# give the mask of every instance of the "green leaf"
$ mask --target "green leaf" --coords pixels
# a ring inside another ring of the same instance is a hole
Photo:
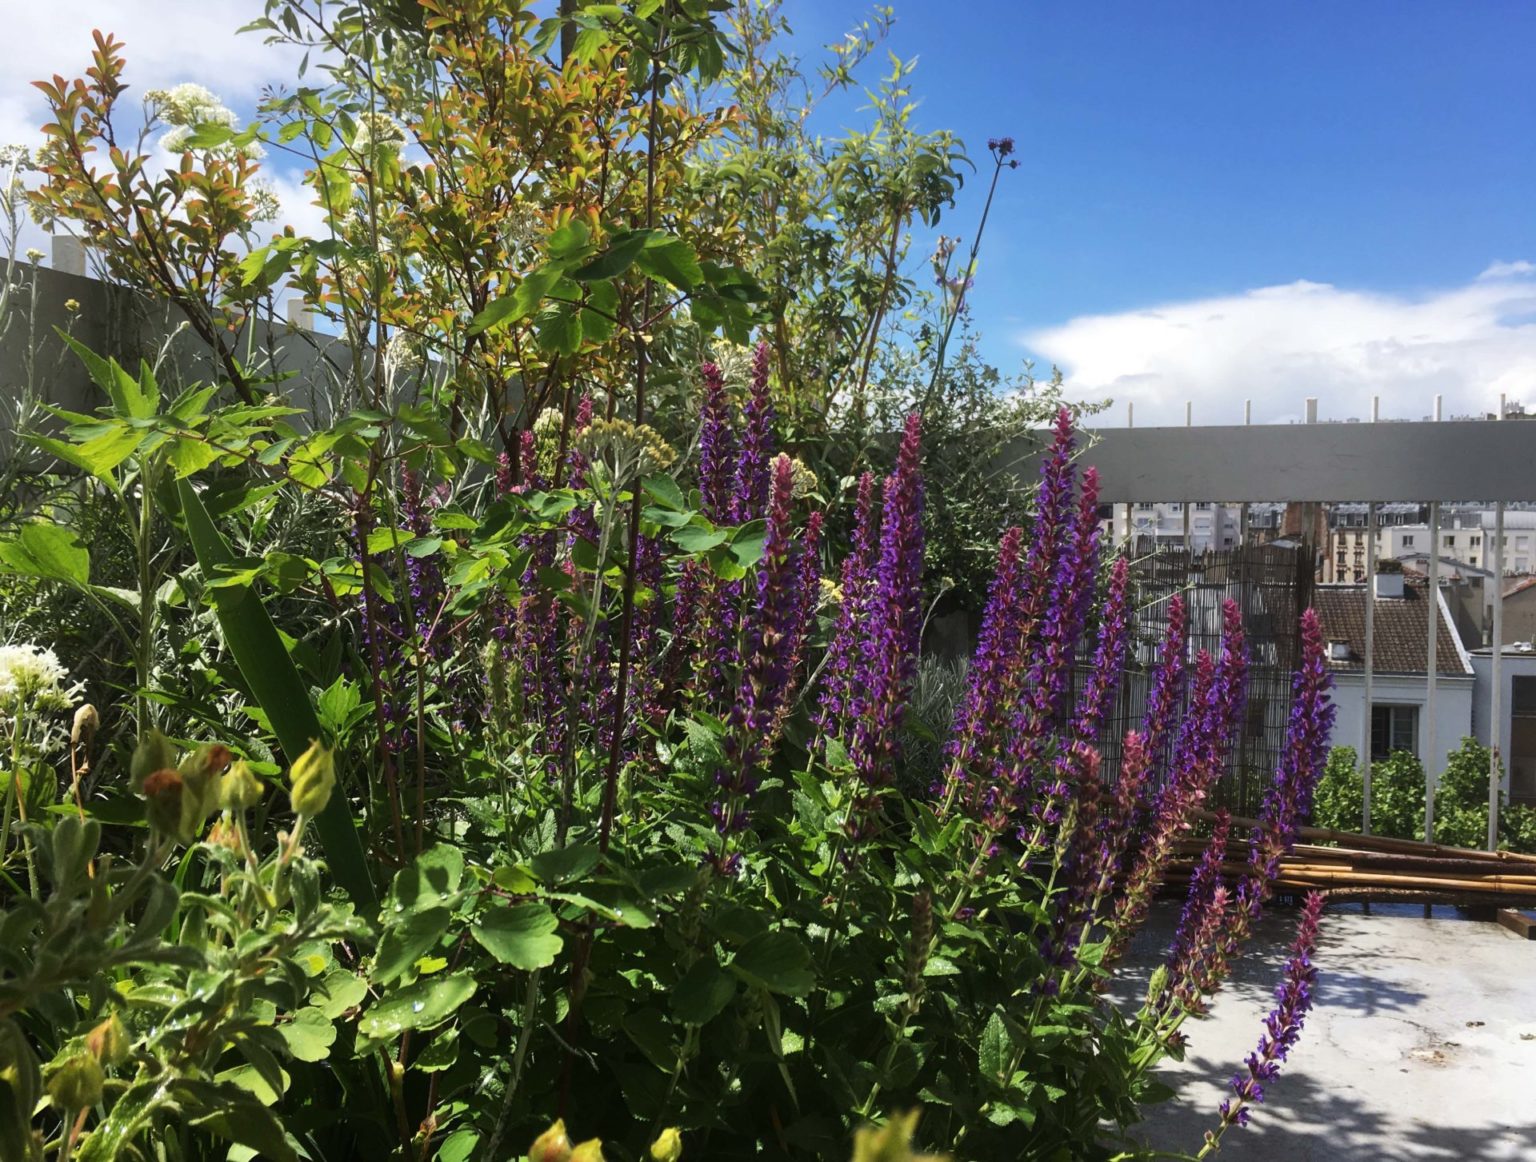
[[[983,1030],[978,1045],[978,1058],[981,1072],[997,1085],[1007,1086],[1009,1079],[1005,1074],[1011,1067],[1012,1041],[1006,1026],[1000,1014],[994,1011]]]
[[[664,508],[674,511],[681,511],[687,509],[687,502],[677,481],[670,476],[658,475],[646,478],[642,483],[642,488],[651,499]]]
[[[673,1012],[677,1019],[687,1024],[703,1025],[722,1012],[736,994],[737,981],[711,959],[697,961],[672,990],[671,1000]]]
[[[569,277],[582,282],[596,282],[612,279],[626,271],[633,264],[646,245],[650,232],[640,230],[615,235],[607,248],[586,264],[569,272]]]
[[[433,907],[457,893],[462,877],[464,862],[462,851],[452,844],[437,844],[418,855],[409,865],[398,872],[393,880],[386,903],[386,918],[423,908]]]
[[[295,1162],[297,1157],[274,1114],[246,1090],[233,1083],[178,1079],[172,1083],[171,1090],[181,1108],[187,1111],[187,1125],[208,1131],[229,1142],[252,1149],[269,1162]]]
[[[416,962],[434,948],[447,930],[452,914],[448,908],[439,906],[408,913],[401,921],[386,928],[381,936],[371,975],[376,984],[388,984],[408,972]]]
[[[299,1011],[291,1021],[278,1025],[277,1030],[282,1037],[291,1056],[297,1060],[312,1063],[325,1062],[338,1033],[331,1021],[318,1009],[310,1008]]]
[[[657,232],[648,238],[644,247],[635,260],[640,269],[657,280],[663,281],[682,291],[690,291],[703,279],[703,272],[693,249],[685,240]]]
[[[528,971],[552,965],[564,942],[556,932],[558,921],[552,910],[544,903],[530,902],[506,907],[494,907],[483,913],[471,930],[474,937],[496,960]]]
[[[578,844],[561,849],[544,852],[534,856],[530,862],[534,874],[542,882],[553,885],[563,884],[583,877],[597,865],[600,855],[598,848],[587,844]]]
[[[552,259],[566,261],[583,256],[590,244],[591,232],[586,223],[578,219],[573,219],[551,233],[547,240],[547,249]]]
[[[363,978],[345,969],[336,969],[328,974],[323,982],[325,997],[313,1006],[323,1017],[334,1020],[341,1017],[348,1011],[362,1004],[367,995],[367,985]]]
[[[84,588],[89,582],[89,555],[85,546],[74,533],[60,525],[32,522],[22,525],[15,539],[0,543],[0,565],[8,572],[63,582]]]
[[[728,531],[716,528],[701,517],[698,523],[691,524],[675,530],[671,533],[671,538],[684,552],[695,553],[707,551],[725,543],[728,538]]]
[[[141,377],[136,379],[114,360],[104,359],[69,334],[56,328],[60,337],[83,362],[92,380],[106,392],[117,415],[123,418],[151,419],[155,414],[158,403],[158,387],[147,364],[141,364]]]
[[[583,334],[582,318],[577,309],[568,304],[541,315],[535,325],[537,343],[541,351],[570,356],[580,350]]]
[[[285,754],[294,761],[323,735],[306,687],[265,607],[251,587],[222,587],[212,590],[212,600],[228,648],[258,705],[267,716]],[[362,914],[372,914],[378,906],[363,847],[351,815],[349,797],[338,789],[315,822],[332,873]],[[176,485],[191,543],[204,575],[210,577],[235,560],[190,481],[182,478]]]
[[[375,1040],[391,1040],[406,1030],[431,1028],[447,1020],[474,995],[478,985],[468,971],[446,976],[435,975],[423,978],[414,984],[393,992],[366,1012],[359,1021],[358,1030],[363,1036]]]
[[[794,996],[805,996],[816,984],[810,954],[801,940],[792,933],[780,930],[764,932],[752,938],[737,951],[729,966],[740,977],[769,991]]]
[[[470,336],[528,317],[537,309],[562,276],[560,268],[552,265],[536,269],[523,278],[511,294],[494,300],[473,319],[468,329]]]

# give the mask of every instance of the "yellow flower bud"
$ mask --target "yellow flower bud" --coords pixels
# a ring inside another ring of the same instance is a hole
[[[146,778],[157,771],[175,767],[175,753],[170,741],[157,728],[152,728],[147,734],[141,737],[130,761],[130,776],[132,789],[137,793],[142,793]]]
[[[86,1039],[87,1049],[102,1065],[118,1066],[128,1059],[131,1046],[127,1032],[118,1015],[114,1013],[91,1030]]]
[[[319,816],[329,802],[335,783],[335,765],[332,751],[315,740],[310,747],[293,765],[290,771],[289,793],[294,812],[309,817]]]
[[[570,1162],[605,1162],[600,1139],[594,1138],[578,1144],[570,1155]]]
[[[224,777],[221,786],[221,804],[224,809],[234,812],[243,811],[259,804],[264,795],[264,786],[244,759],[236,761]]]
[[[653,1162],[678,1162],[683,1152],[681,1133],[677,1127],[665,1128],[649,1148],[649,1155]]]
[[[184,832],[183,823],[184,786],[181,775],[173,769],[163,769],[152,773],[142,781],[142,791],[146,800],[146,815],[151,828],[168,837],[185,841],[189,836]]]
[[[538,1137],[530,1147],[528,1153],[528,1162],[569,1162],[572,1157],[572,1147],[564,1126],[563,1120],[558,1120]]]
[[[233,756],[226,746],[214,743],[200,745],[192,754],[183,759],[178,768],[185,788],[182,801],[182,831],[187,838],[196,836],[202,829],[204,820],[220,806],[223,774],[232,761]]]
[[[74,1111],[94,1106],[101,1101],[105,1078],[101,1064],[90,1053],[78,1052],[56,1065],[47,1080],[46,1086],[47,1092],[55,1107],[65,1111]]]

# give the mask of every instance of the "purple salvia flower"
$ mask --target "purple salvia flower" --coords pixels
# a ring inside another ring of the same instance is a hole
[[[887,481],[878,565],[875,574],[863,647],[854,679],[856,723],[850,754],[859,777],[869,786],[884,786],[894,775],[893,763],[899,752],[900,729],[920,644],[923,547],[922,517],[924,497],[921,469],[921,422],[918,412],[907,419],[895,470]]]
[[[1021,547],[1023,530],[1017,526],[1007,529],[1000,543],[996,566],[973,657],[966,672],[966,691],[956,710],[952,736],[947,748],[944,809],[951,809],[965,786],[988,781],[988,772],[972,769],[978,760],[991,755],[1005,672],[1016,663],[1021,626]]]
[[[744,428],[736,479],[736,490],[731,509],[730,517],[733,523],[740,524],[762,517],[768,500],[770,480],[770,464],[774,451],[773,427],[775,416],[769,388],[769,350],[766,343],[760,343],[754,354],[749,397],[744,413]]]
[[[1139,856],[1133,864],[1115,911],[1111,958],[1122,953],[1130,935],[1145,916],[1154,889],[1160,881],[1176,836],[1189,826],[1190,815],[1204,799],[1224,768],[1237,725],[1229,716],[1240,711],[1242,702],[1232,689],[1245,680],[1246,666],[1241,618],[1226,619],[1220,664],[1202,650],[1198,655],[1188,708],[1180,729],[1167,780],[1157,793]]]
[[[1097,740],[1100,728],[1118,691],[1128,644],[1128,588],[1129,562],[1121,556],[1112,567],[1088,681],[1081,697],[1073,734],[1081,742],[1092,744]]]
[[[1191,876],[1185,902],[1166,963],[1169,971],[1168,987],[1161,1004],[1162,1011],[1204,1012],[1204,999],[1218,974],[1212,959],[1219,956],[1224,940],[1225,907],[1228,895],[1222,874],[1230,831],[1230,813],[1222,808],[1217,813],[1213,832]]]
[[[1294,844],[1297,829],[1310,810],[1313,792],[1323,769],[1336,710],[1329,697],[1333,679],[1327,665],[1320,623],[1315,610],[1307,609],[1301,618],[1302,662],[1293,680],[1291,708],[1285,741],[1276,775],[1261,808],[1258,825],[1250,839],[1249,868],[1237,890],[1234,922],[1228,933],[1228,951],[1234,953],[1269,897],[1281,860]]]
[[[825,675],[816,723],[826,736],[841,736],[851,721],[853,706],[853,679],[861,649],[862,635],[867,629],[867,614],[878,542],[876,486],[873,474],[865,472],[859,481],[851,548],[843,563],[841,577],[841,601],[824,668]]]
[[[538,491],[547,486],[538,471],[537,442],[535,434],[531,429],[524,429],[520,436],[520,465],[521,485],[525,491]]]
[[[512,493],[514,488],[512,461],[509,455],[504,451],[497,456],[496,482],[497,486],[497,495],[504,496]]]
[[[733,474],[736,467],[735,435],[732,427],[731,408],[722,375],[717,365],[711,362],[702,366],[703,380],[699,445],[699,480],[704,516],[718,524],[730,523],[734,486]]]
[[[1317,971],[1312,959],[1324,901],[1322,893],[1310,892],[1306,898],[1296,936],[1276,994],[1276,1005],[1266,1017],[1265,1030],[1254,1052],[1245,1059],[1245,1071],[1234,1076],[1230,1084],[1234,1096],[1219,1105],[1220,1122],[1215,1132],[1207,1134],[1208,1147],[1213,1150],[1219,1147],[1220,1140],[1230,1126],[1247,1126],[1250,1106],[1265,1101],[1264,1087],[1279,1075],[1280,1067],[1296,1044],[1312,1003]]]
[[[726,767],[716,775],[721,797],[710,809],[723,836],[744,828],[748,820],[748,801],[760,781],[761,769],[776,743],[782,707],[791,692],[793,669],[793,636],[801,608],[798,564],[795,559],[791,518],[794,472],[790,458],[782,455],[775,460],[763,558],[758,567],[755,604],[750,621],[740,687],[729,714],[725,744]]]

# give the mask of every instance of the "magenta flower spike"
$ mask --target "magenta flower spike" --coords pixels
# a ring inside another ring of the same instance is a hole
[[[872,474],[866,471],[859,480],[851,548],[843,563],[841,577],[841,600],[824,668],[824,677],[816,722],[821,731],[829,737],[842,737],[851,725],[853,706],[852,683],[862,649],[862,636],[866,629],[878,539],[877,485]]]
[[[741,445],[730,521],[739,524],[762,517],[768,501],[772,460],[774,452],[773,426],[775,417],[769,386],[769,350],[766,343],[760,343],[755,350],[748,402],[744,411],[744,432]]]

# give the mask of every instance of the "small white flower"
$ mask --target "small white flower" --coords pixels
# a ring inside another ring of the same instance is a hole
[[[68,673],[52,650],[32,645],[0,646],[0,711],[14,714],[23,706],[44,710],[60,710],[69,708],[84,686],[79,683],[66,687]]]

